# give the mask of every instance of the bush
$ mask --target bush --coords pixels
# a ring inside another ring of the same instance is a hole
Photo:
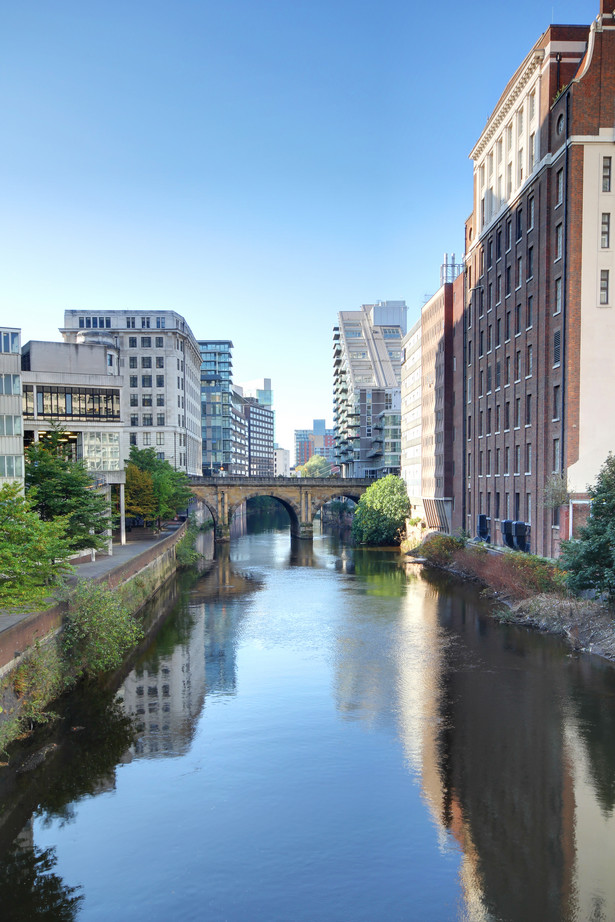
[[[124,655],[137,644],[143,636],[143,629],[132,617],[124,604],[108,589],[80,581],[71,601],[70,609],[65,621],[62,637],[63,652],[74,670],[77,677],[83,675],[90,678],[117,668],[121,665]]]
[[[455,557],[456,568],[480,580],[496,592],[517,599],[525,599],[539,593],[560,594],[565,591],[565,582],[556,565],[538,556],[517,552],[491,553],[479,546],[469,546],[457,553]]]
[[[429,562],[437,566],[447,566],[451,565],[457,552],[463,548],[464,542],[462,538],[436,533],[434,533],[426,537],[420,548],[421,556],[425,557]]]

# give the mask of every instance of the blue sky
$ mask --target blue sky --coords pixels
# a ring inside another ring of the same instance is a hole
[[[2,103],[0,262],[0,315],[3,323],[22,327],[24,339],[58,339],[64,309],[174,309],[185,316],[197,338],[233,339],[235,381],[271,376],[275,393],[278,442],[292,449],[292,432],[323,416],[331,424],[331,331],[338,313],[378,299],[406,299],[412,324],[425,298],[437,289],[443,252],[462,252],[463,226],[472,204],[472,172],[468,154],[509,77],[550,22],[589,23],[598,13],[598,0],[538,2],[421,5],[395,0],[201,0],[55,1],[23,0],[0,7],[0,88]]]

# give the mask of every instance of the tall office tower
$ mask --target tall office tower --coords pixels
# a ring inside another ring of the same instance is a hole
[[[471,153],[474,166],[474,209],[466,225],[466,298],[463,329],[464,353],[457,396],[465,401],[465,450],[462,495],[464,526],[474,533],[479,514],[488,516],[491,535],[501,541],[501,522],[515,520],[531,527],[530,548],[537,553],[555,557],[561,539],[569,537],[587,512],[586,484],[593,482],[615,441],[614,415],[604,411],[615,399],[615,374],[611,352],[615,339],[613,218],[615,203],[613,132],[615,104],[615,21],[611,3],[601,0],[599,17],[589,26],[550,25],[510,79]],[[554,505],[559,483],[571,491],[571,502]]]
[[[248,473],[252,476],[272,477],[275,473],[274,454],[274,411],[268,406],[263,406],[256,397],[244,397],[244,412],[247,420],[248,430]]]
[[[64,326],[60,331],[67,343],[95,343],[119,349],[120,370],[125,382],[122,392],[121,416],[129,428],[129,445],[155,450],[159,458],[169,461],[175,468],[192,475],[201,474],[201,434],[199,381],[200,355],[196,341],[185,319],[174,311],[142,311],[118,310],[104,311],[66,310],[64,316]]]
[[[404,301],[381,301],[371,305],[362,305],[361,310],[340,312],[334,332],[334,423],[336,435],[336,460],[344,477],[381,477],[390,473],[399,474],[401,464],[401,343],[406,331],[407,308]]]
[[[0,486],[10,482],[23,481],[24,473],[21,371],[21,332],[18,328],[2,327],[0,331]]]
[[[200,380],[201,402],[202,452],[202,475],[208,476],[230,471],[232,454],[231,445],[231,398],[232,376],[232,352],[233,344],[230,340],[198,341],[201,359]]]

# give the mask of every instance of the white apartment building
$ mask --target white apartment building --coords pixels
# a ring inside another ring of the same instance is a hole
[[[21,333],[19,329],[5,327],[0,329],[0,486],[6,483],[23,480],[24,472],[22,410],[21,381]]]
[[[201,360],[198,345],[185,319],[174,311],[163,310],[155,311],[113,310],[109,311],[67,310],[64,316],[64,326],[60,331],[66,342],[106,344],[119,350],[119,367],[124,379],[122,394],[121,416],[128,428],[128,443],[139,448],[153,448],[158,456],[189,475],[200,475],[202,470],[201,446],[200,368]]]

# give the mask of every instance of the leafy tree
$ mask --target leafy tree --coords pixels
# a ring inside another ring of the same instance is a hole
[[[353,538],[360,544],[375,546],[399,544],[405,528],[405,520],[410,508],[405,483],[402,478],[394,475],[389,475],[374,482],[361,497],[354,515],[352,530]]]
[[[303,477],[331,477],[331,463],[321,455],[313,454],[308,460],[300,469]]]
[[[89,548],[104,549],[108,543],[107,533],[111,523],[109,506],[106,496],[96,490],[94,481],[84,461],[73,461],[62,438],[63,430],[56,428],[47,433],[45,438],[27,447],[25,451],[25,483],[27,495],[33,507],[44,521],[50,521],[62,517],[66,519],[66,531],[72,551]]]
[[[610,453],[598,475],[595,485],[588,488],[591,501],[591,514],[585,526],[580,530],[578,539],[562,542],[560,565],[567,573],[567,585],[575,592],[588,589],[607,596],[610,603],[615,602],[615,456]]]
[[[72,568],[64,561],[71,554],[71,546],[67,537],[67,517],[58,517],[52,522],[44,522],[21,493],[19,483],[9,483],[0,488],[0,603],[32,601],[48,593],[50,587],[58,584],[64,574]]]
[[[141,470],[133,463],[127,463],[125,470],[126,475],[125,498],[125,510],[127,515],[133,517],[141,517],[146,521],[153,521],[156,517],[157,506],[153,478],[149,472]]]
[[[159,459],[153,448],[139,449],[135,446],[131,446],[129,464],[135,465],[140,471],[148,473],[152,478],[154,494],[155,508],[154,516],[160,525],[161,519],[174,517],[179,510],[187,508],[193,498],[189,480],[186,474],[173,468],[168,461]]]

